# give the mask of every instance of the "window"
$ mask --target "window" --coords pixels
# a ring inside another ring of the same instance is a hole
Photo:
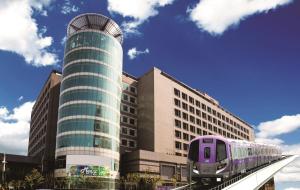
[[[175,131],[175,137],[181,139],[181,132],[176,130]]]
[[[196,137],[192,135],[191,135],[190,138],[190,140],[192,140]]]
[[[123,95],[123,100],[128,101],[128,95],[124,94]]]
[[[130,139],[129,143],[129,147],[134,148],[135,146],[135,141],[131,141]]]
[[[210,157],[210,147],[205,147],[204,150],[204,157],[205,159],[209,159]]]
[[[134,108],[130,107],[130,112],[131,114],[135,114],[136,112],[136,110]]]
[[[190,145],[189,153],[188,154],[188,158],[193,161],[196,162],[198,161],[199,151],[199,140],[195,140],[197,141],[193,141]]]
[[[123,127],[122,128],[122,134],[127,134],[128,130],[127,132],[127,128]]]
[[[175,110],[175,116],[180,117],[181,117],[181,113],[180,110],[176,109]]]
[[[188,110],[188,105],[186,103],[182,102],[182,108],[186,110],[187,112]]]
[[[135,119],[130,118],[130,122],[128,122],[132,125],[135,125]]]
[[[200,110],[196,109],[196,115],[200,117],[201,117],[201,113]]]
[[[196,106],[200,108],[201,107],[201,103],[197,100],[196,101]]]
[[[190,122],[195,123],[195,117],[190,115]]]
[[[205,104],[201,104],[203,110],[206,110],[206,105]]]
[[[134,129],[130,129],[129,132],[130,135],[132,136],[136,136],[136,131]]]
[[[197,128],[197,134],[200,135],[201,135],[201,129]]]
[[[193,98],[189,96],[189,102],[192,104],[194,104],[194,98]]]
[[[130,92],[135,93],[136,93],[136,88],[131,86],[130,88]]]
[[[184,112],[181,114],[183,115],[183,119],[187,120],[188,122],[188,114]]]
[[[181,143],[177,141],[175,143],[175,147],[176,149],[180,149],[181,151]]]
[[[194,114],[194,107],[190,106],[189,107],[189,111]]]
[[[182,98],[185,100],[187,100],[187,94],[183,93],[182,94]]]
[[[196,120],[196,124],[199,126],[201,126],[201,120],[197,118]]]
[[[128,119],[125,115],[124,117],[123,115],[122,120],[124,123],[128,123]]]
[[[132,97],[130,97],[130,102],[132,103],[136,103],[136,98]]]
[[[175,125],[177,128],[181,128],[181,121],[180,121],[176,119],[175,120]]]
[[[174,94],[179,97],[180,97],[180,91],[178,89],[174,88]]]
[[[183,128],[184,130],[188,130],[188,124],[184,122],[183,123]]]
[[[206,113],[202,112],[202,118],[206,119]]]
[[[208,105],[207,107],[207,111],[210,113],[211,113],[211,109]]]
[[[212,112],[213,115],[216,116],[216,110],[213,109]]]
[[[122,139],[121,141],[123,146],[127,146],[127,140],[126,139]]]
[[[180,100],[179,100],[175,98],[174,101],[174,102],[177,107],[181,107],[180,104]]]
[[[190,131],[194,133],[195,133],[195,126],[190,125]]]
[[[124,105],[122,106],[123,110],[123,111],[128,112],[128,106]]]
[[[189,135],[185,133],[183,133],[183,139],[187,141],[189,141]]]
[[[183,144],[183,148],[184,150],[188,150],[188,144],[184,143]]]

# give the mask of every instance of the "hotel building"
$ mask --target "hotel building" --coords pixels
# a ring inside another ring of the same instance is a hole
[[[56,131],[57,127],[57,113],[59,101],[60,85],[62,74],[57,71],[52,71],[49,76],[36,100],[32,110],[29,136],[28,151],[28,156],[36,158],[41,164],[42,169],[44,173],[49,173],[53,172],[54,167],[55,151]]]

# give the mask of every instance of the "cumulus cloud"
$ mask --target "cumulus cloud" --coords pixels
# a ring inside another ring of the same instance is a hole
[[[284,155],[300,155],[300,144],[287,144],[281,139],[277,136],[293,132],[300,128],[300,114],[295,114],[297,115],[286,116],[270,121],[260,123],[257,127],[258,131],[257,135],[256,142],[261,142],[269,144],[274,144],[280,146],[282,150]],[[297,159],[284,168],[279,172],[275,176],[275,182],[293,182],[300,181],[300,158],[298,157]]]
[[[175,1],[173,0],[108,0],[108,11],[111,13],[116,13],[122,15],[123,17],[127,17],[131,19],[130,21],[124,22],[122,24],[123,31],[125,31],[125,33],[138,33],[137,28],[140,25],[144,22],[149,18],[157,15],[158,14],[158,10],[157,9],[173,3]]]
[[[11,112],[5,107],[0,107],[0,148],[1,152],[13,154],[18,154],[25,155],[27,154],[28,140],[30,124],[31,111],[34,104],[34,102],[25,102],[25,103],[15,108]]]
[[[241,21],[248,17],[248,16],[260,13],[266,13],[271,10],[273,10],[280,6],[285,5],[292,2],[294,0],[225,0],[227,1],[221,0],[200,0],[198,4],[194,7],[188,8],[187,12],[188,12],[191,20],[196,23],[197,27],[210,33],[215,35],[217,34],[221,34],[230,27],[233,26],[238,25],[240,21]]]
[[[65,1],[61,9],[61,13],[63,14],[67,14],[74,13],[79,11],[79,7],[75,6],[76,5],[72,4],[70,0],[65,0]]]
[[[300,114],[296,114],[298,115],[286,116],[284,116],[278,119],[270,121],[260,123],[258,126],[259,133],[258,131],[257,136],[259,138],[265,138],[277,136],[283,134],[289,133],[294,131],[300,128]]]
[[[129,49],[127,55],[128,53],[128,55],[131,60],[136,58],[138,56],[142,54],[146,54],[150,53],[149,49],[147,48],[143,51],[137,50],[135,46],[134,48]]]
[[[0,50],[13,52],[18,54],[24,57],[26,62],[35,66],[44,66],[53,65],[57,63],[58,59],[56,54],[50,52],[47,48],[51,46],[53,42],[52,37],[48,36],[44,37],[43,35],[46,28],[44,27],[39,31],[36,20],[31,17],[34,11],[42,12],[45,6],[48,6],[52,0],[19,0],[15,1],[7,0],[0,0],[0,21],[1,25],[0,36]]]

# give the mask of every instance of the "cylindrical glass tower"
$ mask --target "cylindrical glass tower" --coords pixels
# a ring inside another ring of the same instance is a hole
[[[120,105],[122,76],[122,59],[123,53],[121,44],[123,39],[122,33],[118,25],[112,20],[100,14],[84,14],[76,17],[69,23],[67,31],[67,39],[65,47],[65,51],[63,71],[63,77],[61,85],[59,112],[56,145],[56,164],[55,177],[81,176],[96,179],[98,184],[100,177],[103,181],[113,181],[118,178],[119,158]]]

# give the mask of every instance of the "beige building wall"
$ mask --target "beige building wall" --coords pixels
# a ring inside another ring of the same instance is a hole
[[[140,149],[180,156],[187,156],[188,143],[197,136],[202,135],[221,135],[228,138],[249,140],[254,142],[254,131],[251,126],[219,105],[219,102],[211,97],[207,94],[196,90],[184,84],[156,68],[155,68],[139,78],[138,85],[139,96],[138,109],[139,112],[138,117],[138,143]],[[180,112],[180,116],[176,115],[175,111]],[[180,122],[180,127],[175,125]],[[179,94],[175,94],[177,90]]]

